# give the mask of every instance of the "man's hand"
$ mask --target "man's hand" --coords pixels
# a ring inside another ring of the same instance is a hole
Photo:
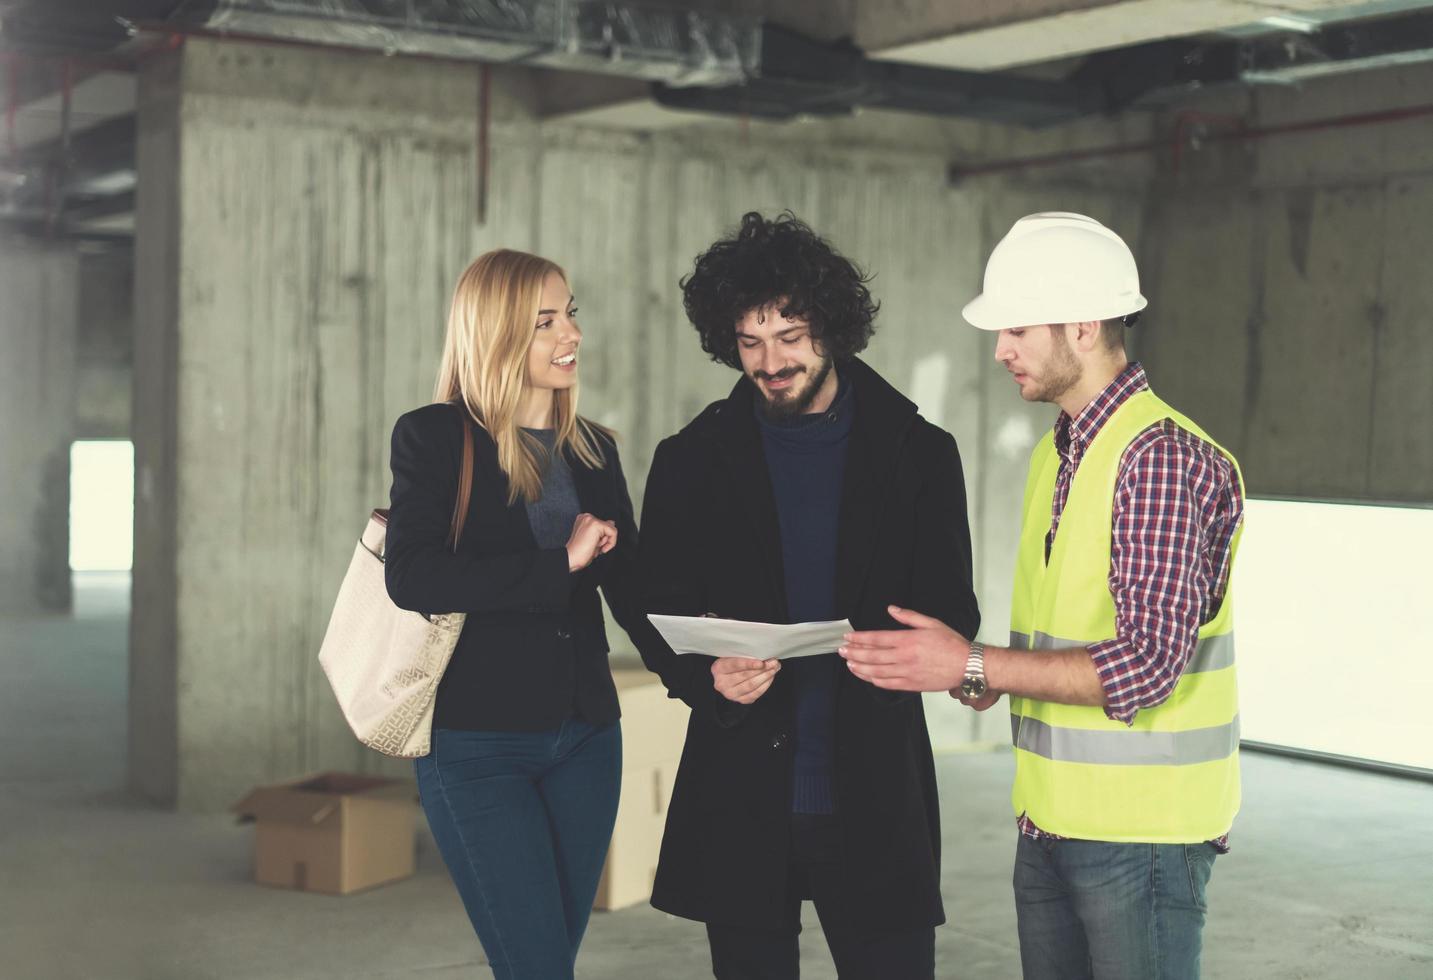
[[[743,704],[751,704],[762,696],[769,688],[781,664],[775,659],[767,661],[742,657],[723,657],[715,660],[711,668],[715,690],[729,700]]]
[[[845,635],[846,644],[838,651],[854,675],[880,688],[905,691],[950,691],[963,681],[970,645],[965,638],[938,620],[891,605],[888,610],[894,620],[913,628],[906,630],[857,632]]]

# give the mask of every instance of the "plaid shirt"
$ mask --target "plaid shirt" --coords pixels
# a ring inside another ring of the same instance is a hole
[[[1106,716],[1131,725],[1138,710],[1159,705],[1171,695],[1195,648],[1199,627],[1214,616],[1228,587],[1231,541],[1243,515],[1243,498],[1229,460],[1210,444],[1165,420],[1139,433],[1122,457],[1113,504],[1109,587],[1116,606],[1116,637],[1092,644],[1088,649],[1106,693]],[[1062,411],[1055,425],[1055,444],[1061,459],[1052,506],[1052,523],[1045,542],[1047,561],[1079,461],[1104,424],[1129,397],[1149,388],[1142,366],[1132,362],[1074,419]],[[1022,814],[1019,819],[1021,832],[1032,839],[1057,837],[1043,832]],[[1211,843],[1227,851],[1227,835]]]

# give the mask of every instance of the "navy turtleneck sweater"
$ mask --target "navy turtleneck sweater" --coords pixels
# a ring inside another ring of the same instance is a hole
[[[788,616],[791,623],[836,620],[835,576],[839,513],[847,449],[856,409],[853,390],[838,374],[839,391],[829,410],[774,422],[756,410],[779,519]],[[832,770],[836,673],[839,659],[834,653],[790,660],[783,664],[795,692],[795,752],[792,792],[792,812],[828,814],[835,811]]]

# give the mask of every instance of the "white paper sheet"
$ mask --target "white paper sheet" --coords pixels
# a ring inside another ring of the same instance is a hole
[[[832,653],[843,643],[844,634],[852,631],[850,620],[782,625],[703,617],[648,615],[649,619],[676,653],[728,657],[735,656],[762,659],[785,659]]]

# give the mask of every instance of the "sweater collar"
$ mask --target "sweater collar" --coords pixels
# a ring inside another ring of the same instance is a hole
[[[880,433],[886,439],[903,430],[917,415],[917,406],[886,381],[860,358],[852,358],[838,364],[841,380],[851,387],[853,400],[860,405],[858,428]],[[743,438],[745,433],[756,434],[753,399],[760,396],[753,383],[743,374],[738,380],[725,401],[720,403],[716,419],[718,425],[731,438]]]
[[[831,405],[823,412],[804,414],[781,420],[770,419],[763,412],[756,396],[752,400],[752,411],[766,440],[794,449],[816,449],[837,445],[848,438],[854,423],[855,411],[855,399],[852,386],[841,369],[837,369],[838,389]]]

